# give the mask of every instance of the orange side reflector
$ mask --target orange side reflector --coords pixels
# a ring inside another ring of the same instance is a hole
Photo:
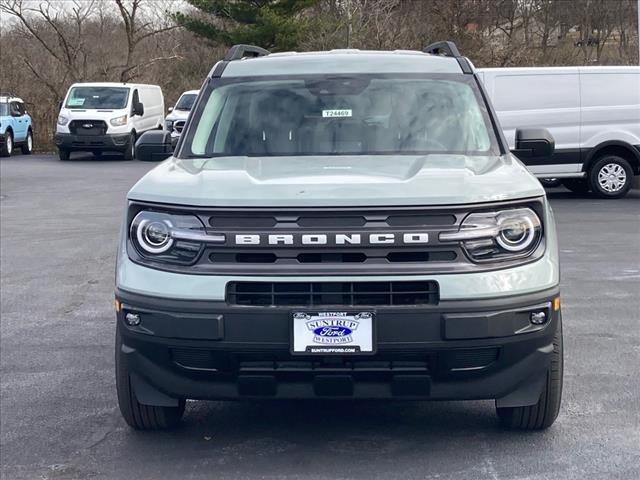
[[[552,303],[554,312],[555,311],[559,311],[560,309],[560,298],[559,296],[554,298]]]
[[[116,313],[119,313],[121,309],[121,305],[119,301],[116,298],[115,303],[115,309]]]

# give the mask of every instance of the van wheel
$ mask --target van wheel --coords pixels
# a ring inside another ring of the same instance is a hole
[[[626,195],[632,185],[633,177],[633,169],[627,160],[621,157],[614,155],[605,155],[594,163],[589,172],[589,181],[592,191],[598,196],[604,198],[620,198]]]
[[[558,416],[561,402],[563,379],[563,351],[562,322],[560,316],[557,330],[553,340],[554,349],[552,353],[551,365],[548,371],[545,387],[537,403],[529,406],[496,408],[497,414],[504,427],[525,430],[538,430],[545,429],[552,425]]]
[[[120,411],[127,424],[131,427],[137,430],[150,430],[169,429],[178,425],[184,413],[185,407],[185,400],[180,400],[178,407],[168,407],[144,405],[139,403],[131,386],[131,382],[129,372],[124,355],[121,351],[122,341],[118,327],[116,333],[116,350],[115,354],[116,374],[116,385],[118,402]]]
[[[33,135],[31,130],[29,130],[27,136],[26,142],[22,144],[21,149],[22,154],[27,155],[31,154],[33,150]]]
[[[3,157],[7,157],[11,156],[13,149],[13,137],[11,131],[7,132],[6,137],[4,142],[0,147],[0,156]]]
[[[59,149],[59,159],[62,161],[66,161],[70,159],[70,151],[66,149],[60,148]]]
[[[136,136],[133,132],[130,134],[130,138],[126,148],[124,152],[123,151],[123,156],[125,160],[131,160],[134,158],[135,154],[135,148]]]
[[[585,194],[589,192],[590,188],[588,182],[583,179],[566,179],[562,181],[562,185],[571,191],[575,193],[581,194]]]

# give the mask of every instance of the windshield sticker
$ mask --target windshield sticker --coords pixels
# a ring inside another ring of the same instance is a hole
[[[82,106],[84,103],[85,99],[83,98],[70,98],[68,101],[68,106]]]
[[[350,109],[333,109],[331,110],[323,110],[322,112],[322,116],[323,118],[346,117],[352,117],[352,110]]]

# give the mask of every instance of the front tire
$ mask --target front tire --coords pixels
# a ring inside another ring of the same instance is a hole
[[[11,131],[7,132],[6,131],[6,136],[5,141],[0,147],[0,157],[7,157],[11,156],[13,149],[13,137]]]
[[[26,155],[30,155],[32,153],[33,149],[33,134],[31,130],[29,130],[27,136],[27,138],[25,142],[21,147],[22,154]]]
[[[136,136],[134,132],[133,131],[130,135],[130,139],[128,143],[126,148],[123,153],[123,156],[125,160],[131,160],[134,158],[135,154],[135,148]]]
[[[621,157],[614,155],[605,155],[594,163],[589,171],[589,182],[593,193],[602,198],[614,199],[624,197],[632,186],[633,176],[633,169],[627,160]]]
[[[562,322],[560,316],[557,330],[553,340],[554,349],[552,354],[551,365],[547,373],[546,383],[540,398],[536,404],[528,406],[496,408],[497,414],[504,427],[523,430],[540,430],[545,429],[552,425],[558,416],[561,402],[563,381],[563,351]]]
[[[116,350],[115,354],[117,395],[120,411],[127,424],[131,427],[137,430],[156,430],[173,428],[178,425],[184,413],[185,407],[185,401],[180,399],[178,407],[167,407],[146,405],[139,403],[132,388],[129,372],[124,355],[121,350],[122,344],[121,336],[118,327],[116,333]]]
[[[70,151],[66,149],[60,148],[59,149],[59,159],[62,161],[66,161],[70,159]]]

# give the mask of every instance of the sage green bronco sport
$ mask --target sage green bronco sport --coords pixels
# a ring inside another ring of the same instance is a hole
[[[559,412],[562,384],[562,340],[557,242],[553,216],[541,185],[508,149],[495,115],[470,62],[449,41],[428,46],[424,52],[335,50],[330,52],[272,54],[255,46],[235,45],[206,79],[174,152],[168,132],[148,131],[137,141],[136,155],[143,160],[167,158],[131,188],[118,252],[116,282],[116,360],[118,400],[126,423],[139,430],[175,426],[184,412],[186,399],[303,398],[348,399],[495,399],[498,416],[505,425],[527,430],[550,427]],[[516,131],[517,156],[549,157],[555,147],[546,129]]]

